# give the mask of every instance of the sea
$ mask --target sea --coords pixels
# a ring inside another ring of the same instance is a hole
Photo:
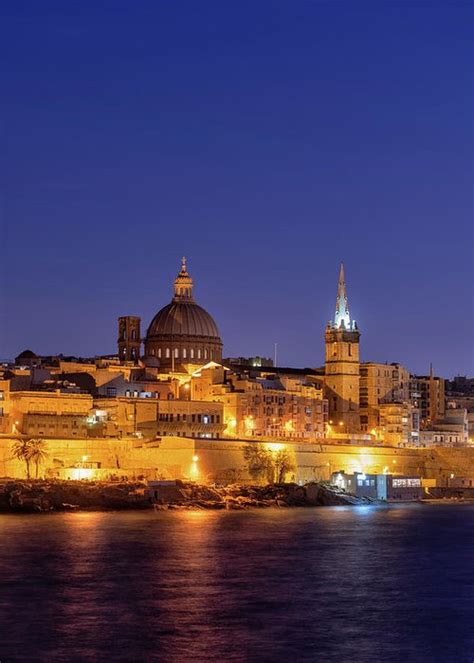
[[[162,662],[215,661],[350,663],[474,663],[474,504],[447,503],[408,505],[272,509],[240,511],[88,512],[0,516],[0,663],[12,661],[158,661]]]

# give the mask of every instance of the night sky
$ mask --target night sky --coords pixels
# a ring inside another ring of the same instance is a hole
[[[224,355],[271,355],[277,341],[279,365],[321,366],[324,356],[323,329],[334,312],[339,262],[345,263],[351,313],[361,328],[361,355],[364,360],[400,362],[414,372],[427,373],[431,361],[438,375],[473,373],[473,79],[472,38],[474,15],[472,2],[346,2],[272,1],[62,2],[2,2],[0,41],[2,68],[1,179],[2,307],[0,358],[11,358],[27,347],[39,353],[90,355],[115,352],[118,315],[140,314],[145,329],[155,312],[169,301],[182,254],[187,256],[198,302],[216,318],[224,341]]]

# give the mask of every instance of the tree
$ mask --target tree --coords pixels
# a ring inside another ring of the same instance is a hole
[[[31,462],[35,464],[35,475],[38,479],[39,464],[44,461],[48,454],[46,450],[46,445],[43,439],[35,438],[30,439],[19,439],[14,442],[12,446],[12,456],[24,462],[26,467],[27,480],[32,476],[30,470],[31,466]]]
[[[296,471],[295,465],[289,454],[286,450],[281,450],[274,453],[273,457],[274,473],[276,483],[283,483],[285,479],[287,473]]]
[[[274,472],[272,455],[271,452],[258,444],[250,442],[242,446],[244,458],[247,462],[250,475],[256,480],[258,480],[264,477],[268,481],[272,481]]]
[[[35,465],[35,478],[38,478],[39,469],[39,465],[48,457],[47,446],[44,440],[39,438],[35,438],[28,440],[30,445],[30,459]]]
[[[27,479],[30,479],[30,449],[29,440],[19,439],[13,443],[12,447],[12,451],[13,457],[21,461],[25,462],[26,468]]]
[[[248,470],[252,477],[256,480],[264,478],[270,483],[283,483],[287,473],[296,471],[295,465],[289,453],[284,449],[276,451],[271,451],[260,445],[255,443],[249,442],[243,448],[243,455],[248,464]]]

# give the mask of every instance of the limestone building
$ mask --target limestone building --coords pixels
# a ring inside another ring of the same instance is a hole
[[[445,384],[445,380],[434,375],[430,366],[430,374],[426,376],[419,376],[415,375],[411,376],[410,389],[410,397],[412,404],[420,410],[420,422],[421,428],[426,428],[431,425],[435,421],[444,417],[446,409]]]
[[[341,433],[352,433],[360,430],[359,401],[360,366],[359,351],[359,341],[360,335],[356,322],[350,318],[343,263],[341,264],[339,278],[334,320],[328,323],[325,333],[325,389],[329,410],[329,418],[339,429]]]
[[[327,402],[323,397],[322,382],[305,375],[291,375],[260,369],[256,371],[243,367],[228,369],[218,364],[211,364],[202,368],[191,377],[191,399],[217,401],[223,404],[224,410],[225,436],[239,438],[299,440],[313,442],[324,437],[327,425]]]
[[[370,432],[380,426],[380,404],[402,403],[410,401],[410,372],[398,363],[386,364],[371,362],[363,362],[360,366],[360,398],[359,403],[360,407],[361,431]]]
[[[171,302],[158,311],[149,325],[144,342],[144,360],[146,364],[157,367],[160,372],[189,372],[189,368],[201,366],[211,361],[221,362],[223,345],[216,322],[207,311],[196,303],[193,294],[193,280],[188,272],[185,258],[183,258],[181,268],[174,282],[174,295]],[[140,335],[140,318],[133,316],[119,317],[119,332],[118,347],[120,360],[124,362],[137,362],[140,357],[141,340]]]

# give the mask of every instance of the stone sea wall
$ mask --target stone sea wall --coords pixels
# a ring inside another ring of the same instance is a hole
[[[38,469],[40,478],[55,476],[67,478],[70,468],[80,466],[84,458],[94,467],[100,467],[99,475],[102,480],[112,475],[130,479],[141,477],[147,478],[188,479],[201,483],[251,483],[253,479],[248,472],[243,453],[244,440],[210,440],[167,437],[150,443],[132,438],[125,439],[107,438],[63,439],[45,439],[48,455]],[[342,470],[347,472],[362,471],[369,473],[392,472],[402,474],[417,475],[445,482],[451,473],[460,476],[474,476],[474,448],[403,449],[388,447],[368,447],[325,443],[319,444],[306,444],[255,442],[273,451],[286,450],[293,461],[294,469],[286,477],[287,481],[303,482],[328,480],[332,472]],[[13,457],[11,449],[13,439],[4,437],[0,441],[0,476],[26,478],[25,465]]]

